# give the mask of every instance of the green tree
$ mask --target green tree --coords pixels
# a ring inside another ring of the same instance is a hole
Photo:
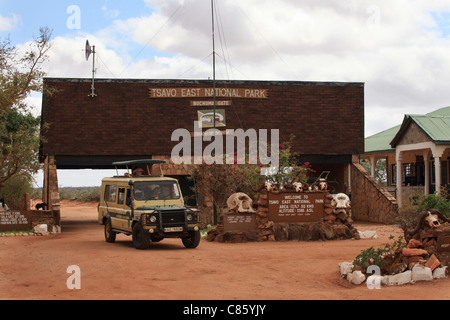
[[[40,35],[29,44],[26,52],[22,53],[16,47],[12,46],[10,40],[0,40],[0,158],[0,190],[6,181],[17,175],[22,175],[28,177],[37,172],[39,168],[38,154],[40,141],[39,135],[40,123],[40,118],[33,115],[25,100],[32,91],[41,91],[43,87],[42,80],[45,74],[41,68],[42,64],[47,58],[46,54],[50,47],[51,31],[47,28],[40,28]]]

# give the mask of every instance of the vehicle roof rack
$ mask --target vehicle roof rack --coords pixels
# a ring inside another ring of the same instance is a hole
[[[111,164],[115,166],[117,175],[119,176],[118,170],[118,166],[126,166],[126,168],[129,175],[129,165],[136,165],[143,164],[147,165],[147,171],[149,175],[151,172],[149,166],[150,165],[158,164],[160,165],[166,162],[165,160],[151,159],[140,159],[136,160],[132,160],[115,162]],[[163,172],[161,166],[160,166],[161,176],[163,176]]]

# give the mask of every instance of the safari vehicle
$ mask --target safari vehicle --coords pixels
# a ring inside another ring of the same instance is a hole
[[[145,249],[149,247],[150,242],[158,242],[166,238],[181,238],[182,242],[186,248],[197,248],[201,238],[199,229],[197,212],[185,206],[179,184],[176,179],[162,176],[149,176],[151,165],[165,163],[165,160],[138,160],[112,163],[116,166],[117,176],[102,179],[102,183],[100,201],[98,207],[98,223],[104,225],[105,241],[111,243],[115,242],[117,233],[122,233],[126,235],[131,235],[134,246],[138,249]],[[124,176],[119,176],[117,167],[126,165],[127,171]],[[143,171],[143,166],[147,167],[147,175],[137,175],[136,172]],[[132,175],[129,171],[129,166],[138,167]]]

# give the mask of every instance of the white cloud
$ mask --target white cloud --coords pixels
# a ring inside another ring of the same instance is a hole
[[[447,91],[450,80],[450,39],[443,36],[432,14],[450,10],[446,1],[411,2],[406,0],[388,1],[351,0],[343,1],[319,0],[314,1],[268,0],[216,1],[216,45],[218,78],[253,80],[354,81],[365,82],[366,132],[374,133],[388,128],[394,118],[401,122],[404,113],[426,113],[438,108],[450,105],[450,95]],[[86,39],[97,46],[97,77],[169,78],[207,78],[212,76],[211,7],[206,1],[158,0],[146,0],[147,5],[154,9],[153,14],[122,20],[115,20],[108,26],[91,35],[81,34],[74,38],[56,37],[46,66],[49,76],[74,77],[91,77],[91,65],[85,61],[82,50]],[[382,116],[395,114],[395,116],[383,121]],[[228,64],[224,65],[224,57]]]
[[[6,31],[10,31],[16,28],[19,24],[21,20],[19,15],[14,14],[10,17],[5,17],[1,15],[0,16],[0,32]]]

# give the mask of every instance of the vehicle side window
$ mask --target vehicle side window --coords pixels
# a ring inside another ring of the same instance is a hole
[[[125,204],[124,203],[125,197],[125,188],[119,188],[118,193],[118,199],[117,203],[121,205]]]
[[[111,202],[115,202],[116,200],[117,190],[117,186],[115,185],[106,185],[105,188],[105,192],[104,197],[105,201]]]
[[[127,189],[126,192],[126,205],[130,207],[131,205],[131,196],[130,189]]]

